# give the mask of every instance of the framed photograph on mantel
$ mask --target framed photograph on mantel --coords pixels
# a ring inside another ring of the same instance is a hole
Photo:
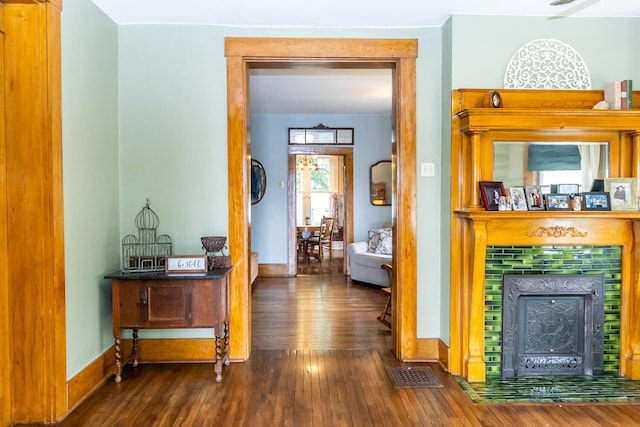
[[[605,191],[610,194],[611,210],[638,210],[638,202],[636,188],[636,178],[607,178],[604,183]]]
[[[527,201],[527,205],[529,210],[545,210],[544,205],[543,196],[540,185],[532,185],[530,186],[525,186],[525,190]]]
[[[513,211],[527,211],[528,209],[527,204],[527,200],[525,194],[524,187],[510,187],[509,190],[513,205]]]
[[[568,194],[573,196],[574,195],[579,193],[580,191],[580,185],[578,184],[557,184],[554,186],[553,184],[552,187],[551,192],[553,193]],[[555,190],[554,192],[554,188],[555,186]]]
[[[545,195],[546,206],[548,211],[555,210],[570,210],[570,194],[564,194],[552,193]]]
[[[586,192],[582,194],[582,205],[584,211],[611,211],[610,197],[608,192]]]
[[[481,198],[486,210],[493,211],[497,211],[500,196],[506,196],[505,190],[502,181],[480,181],[479,184],[481,194]]]

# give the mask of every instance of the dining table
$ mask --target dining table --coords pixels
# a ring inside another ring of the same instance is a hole
[[[321,225],[297,225],[297,234],[300,239],[302,239],[304,258],[304,260],[307,264],[309,261],[309,238],[319,235],[321,229]]]

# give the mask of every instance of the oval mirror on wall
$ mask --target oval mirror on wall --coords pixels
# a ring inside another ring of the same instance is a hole
[[[252,205],[259,203],[262,199],[266,191],[266,173],[263,165],[258,161],[252,158],[251,163],[251,201]]]
[[[370,201],[372,205],[379,206],[391,206],[391,181],[392,177],[391,164],[391,160],[384,160],[373,164],[370,168]]]

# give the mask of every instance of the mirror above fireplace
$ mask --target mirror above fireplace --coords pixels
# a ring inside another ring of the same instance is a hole
[[[579,184],[581,191],[589,191],[595,179],[603,179],[609,177],[609,144],[605,142],[595,142],[591,143],[581,142],[545,141],[538,142],[516,141],[493,141],[493,181],[502,181],[505,187],[536,185],[547,186],[555,184]]]

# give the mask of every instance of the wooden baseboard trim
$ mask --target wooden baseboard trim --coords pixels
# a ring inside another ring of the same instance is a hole
[[[215,359],[215,340],[206,338],[190,338],[186,339],[139,339],[139,363],[213,363]],[[72,378],[67,381],[67,414],[72,411],[98,388],[106,382],[113,379],[115,355],[115,348],[112,346]],[[130,354],[132,346],[131,339],[124,339],[121,344],[123,357]],[[233,360],[233,362],[241,362],[245,360]]]
[[[418,338],[416,344],[416,352],[415,356],[409,359],[403,359],[403,361],[410,362],[437,362],[446,370],[448,370],[448,347],[440,338]]]
[[[115,357],[115,348],[112,346],[73,377],[67,381],[67,412],[68,414],[97,389],[112,377]]]
[[[259,264],[258,271],[258,276],[261,277],[294,277],[289,274],[288,265],[286,264]]]
[[[449,370],[448,363],[449,365],[449,346],[440,339],[438,339],[439,343],[438,342],[439,358],[439,362],[443,369],[448,372]]]

